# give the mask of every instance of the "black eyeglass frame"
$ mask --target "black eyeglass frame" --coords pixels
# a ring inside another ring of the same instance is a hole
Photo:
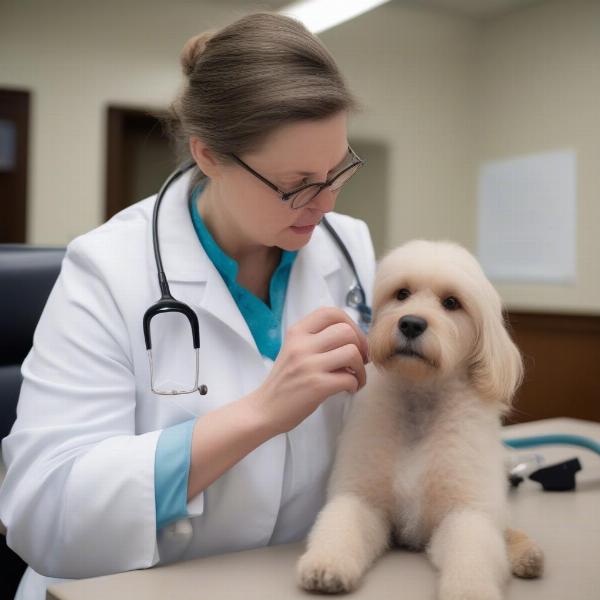
[[[287,202],[292,197],[309,188],[314,187],[318,188],[314,195],[300,206],[293,206],[293,199],[292,202],[292,209],[296,209],[301,208],[313,200],[323,189],[332,185],[338,178],[349,170],[357,166],[360,167],[367,163],[357,155],[348,144],[348,150],[353,159],[352,163],[343,169],[333,177],[324,182],[315,182],[306,184],[288,192],[284,192],[277,186],[271,182],[248,165],[232,152],[230,155],[237,163],[269,187],[280,195],[283,202]],[[345,184],[351,177],[343,183]]]

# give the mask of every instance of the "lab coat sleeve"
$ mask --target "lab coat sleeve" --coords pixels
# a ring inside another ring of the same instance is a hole
[[[187,517],[196,512],[202,513],[202,507],[193,507],[194,497],[188,505],[187,499],[189,474],[191,458],[191,447],[193,430],[197,419],[192,419],[163,430],[158,441],[155,459],[155,498],[157,521],[157,530],[172,522]],[[200,493],[200,500],[203,505],[203,494]]]
[[[7,544],[41,575],[65,578],[83,578],[148,567],[157,562],[154,475],[155,450],[160,430],[136,435],[135,426],[136,395],[128,332],[120,310],[92,252],[77,238],[68,246],[59,277],[52,290],[35,331],[32,347],[22,366],[23,381],[17,411],[17,420],[2,445],[7,474],[0,492],[0,518],[7,527]]]

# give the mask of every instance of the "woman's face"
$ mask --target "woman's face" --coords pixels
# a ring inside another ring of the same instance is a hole
[[[289,202],[283,202],[279,194],[273,190],[238,163],[220,165],[218,177],[212,181],[216,188],[219,210],[224,212],[220,221],[229,223],[238,237],[240,248],[256,246],[274,246],[288,250],[296,250],[308,243],[315,227],[324,214],[334,209],[337,193],[326,188],[304,207],[292,209]],[[289,191],[311,182],[324,182],[348,161],[347,114],[343,111],[323,120],[303,121],[281,127],[269,135],[258,151],[239,156],[245,163],[284,192]]]

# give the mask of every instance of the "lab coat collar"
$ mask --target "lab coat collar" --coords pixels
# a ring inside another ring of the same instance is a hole
[[[203,284],[203,290],[195,286],[177,286],[177,294],[173,286],[171,291],[176,298],[193,304],[207,311],[223,322],[256,347],[251,333],[246,323],[220,274],[204,250],[195,231],[188,207],[189,189],[192,172],[188,171],[175,181],[167,191],[161,205],[158,222],[159,239],[163,264],[169,283],[185,282]],[[291,323],[319,306],[335,304],[327,283],[328,278],[341,268],[338,253],[332,250],[330,235],[321,227],[316,227],[309,243],[299,251],[291,271],[288,287],[288,298],[290,306],[286,307],[287,323]]]

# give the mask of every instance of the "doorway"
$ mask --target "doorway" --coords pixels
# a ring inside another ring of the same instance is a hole
[[[155,115],[159,111],[151,111],[138,108],[109,106],[107,113],[107,156],[105,218],[108,219],[121,210],[136,202],[156,193],[166,178],[176,165],[175,155],[168,138],[164,132],[159,120]]]
[[[26,239],[28,151],[30,100],[30,95],[28,91],[0,89],[0,243],[25,243]]]

